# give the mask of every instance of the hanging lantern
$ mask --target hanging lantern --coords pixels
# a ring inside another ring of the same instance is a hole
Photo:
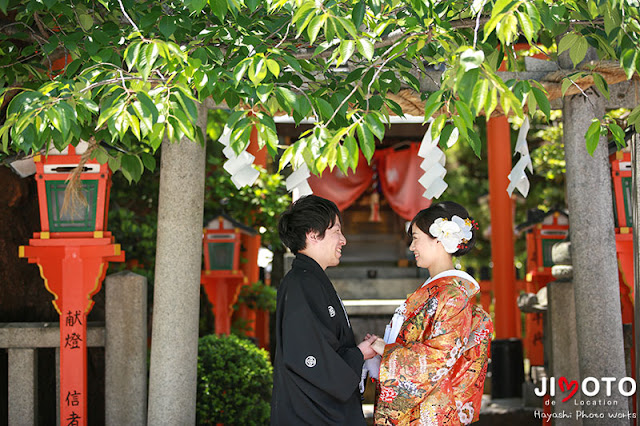
[[[615,224],[616,228],[632,228],[632,212],[631,193],[632,177],[630,153],[617,151],[611,158],[612,180],[613,184],[614,200]],[[624,231],[621,229],[621,233],[628,233],[628,229]]]
[[[88,233],[97,238],[102,238],[107,225],[107,215],[111,172],[107,164],[100,164],[95,160],[89,160],[84,164],[79,177],[78,195],[79,200],[75,203],[71,200],[64,201],[71,175],[81,161],[81,157],[88,147],[87,142],[80,142],[76,148],[70,145],[61,152],[53,150],[47,155],[38,155],[34,157],[40,214],[41,232],[40,237],[44,239],[53,238],[70,237],[69,233],[80,233],[73,236],[84,236]]]
[[[203,247],[206,275],[227,276],[232,276],[240,273],[240,258],[241,234],[253,235],[257,235],[256,231],[236,221],[225,214],[220,214],[208,223],[204,230]]]
[[[215,317],[215,334],[229,334],[231,329],[232,306],[237,300],[241,285],[249,284],[248,278],[240,268],[240,257],[241,239],[243,235],[256,236],[257,232],[251,228],[236,221],[227,215],[222,213],[209,222],[204,230],[203,241],[203,248],[205,265],[201,275],[201,283],[210,302],[213,306],[213,310]]]

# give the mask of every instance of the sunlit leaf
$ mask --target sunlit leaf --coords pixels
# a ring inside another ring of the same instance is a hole
[[[372,157],[375,150],[375,142],[372,133],[365,125],[361,124],[356,127],[358,138],[359,144],[361,150],[368,162],[370,162]]]
[[[368,60],[372,60],[374,52],[374,46],[372,42],[367,39],[363,38],[357,38],[356,41],[356,46],[359,53]]]
[[[591,124],[588,129],[585,136],[586,144],[586,148],[589,154],[592,156],[599,143],[600,136],[601,130],[601,124],[599,120],[594,118],[591,122]]]

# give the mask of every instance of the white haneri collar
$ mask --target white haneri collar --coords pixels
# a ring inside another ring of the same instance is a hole
[[[432,277],[428,278],[425,282],[421,287],[423,287],[433,281],[437,279],[442,278],[448,276],[456,276],[463,279],[470,281],[474,286],[476,291],[479,291],[480,287],[477,281],[470,275],[467,272],[455,269],[451,269],[442,272]]]

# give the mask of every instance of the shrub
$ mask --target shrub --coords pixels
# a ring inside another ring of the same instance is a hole
[[[227,336],[208,335],[199,339],[198,363],[197,420],[199,425],[222,423],[226,425],[269,425],[273,370],[270,363],[268,352],[258,348],[247,340],[233,335]]]
[[[276,306],[277,290],[274,288],[265,284],[260,280],[250,285],[246,285],[242,286],[234,309],[238,309],[240,305],[246,305],[251,309],[255,309],[264,310],[270,312],[275,312]]]

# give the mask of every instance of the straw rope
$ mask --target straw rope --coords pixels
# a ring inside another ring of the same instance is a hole
[[[93,135],[87,142],[88,146],[87,150],[82,154],[79,163],[70,174],[67,180],[67,185],[61,210],[61,215],[65,215],[69,214],[72,218],[79,209],[83,209],[87,207],[88,203],[82,190],[81,175],[85,165],[91,157],[94,150],[98,147],[98,143]]]
[[[594,62],[586,63],[578,69],[554,71],[546,75],[540,82],[547,92],[547,97],[550,102],[562,97],[562,83],[564,79],[570,75],[580,71],[591,73],[596,72],[600,74],[609,86],[628,80],[625,72],[617,62],[607,61],[602,62]],[[402,89],[396,94],[392,94],[388,93],[387,96],[401,106],[404,113],[418,116],[423,115],[425,102],[419,98],[421,94],[411,89]],[[574,80],[574,84],[570,85],[563,96],[570,96],[582,93],[595,84],[592,74],[589,74]],[[504,114],[499,104],[491,116],[499,116]],[[635,72],[631,80],[636,81],[640,81],[640,76]],[[483,110],[478,113],[483,116]]]

